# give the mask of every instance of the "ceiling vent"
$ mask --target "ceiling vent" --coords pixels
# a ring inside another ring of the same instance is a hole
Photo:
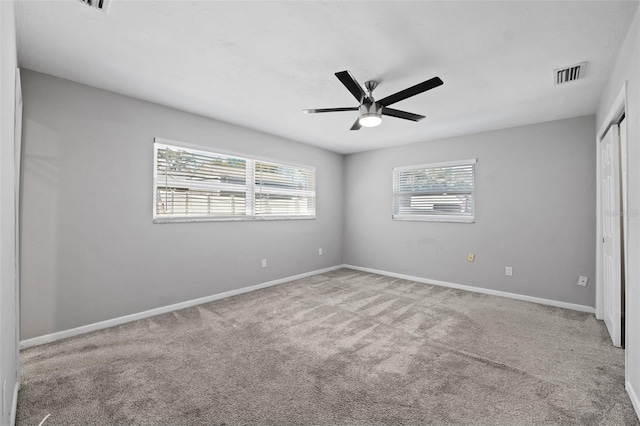
[[[105,12],[107,11],[110,0],[80,0],[80,2],[92,7],[98,10]]]
[[[576,80],[581,79],[585,77],[586,66],[586,62],[581,63],[558,69],[554,70],[554,79],[555,85],[566,83]]]

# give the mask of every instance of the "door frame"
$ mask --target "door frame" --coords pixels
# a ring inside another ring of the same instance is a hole
[[[602,125],[597,133],[596,142],[596,275],[595,279],[596,283],[596,318],[602,320],[604,316],[602,268],[601,268],[603,256],[602,249],[602,228],[601,195],[602,197],[600,162],[601,162],[600,145],[610,126],[619,122],[627,109],[626,95],[628,83],[625,81],[621,89],[613,103]],[[628,230],[625,228],[621,237],[625,242],[628,237]],[[627,194],[622,194],[623,198],[627,199]],[[623,151],[628,152],[626,146]],[[625,262],[625,270],[627,267],[627,262]],[[627,327],[625,323],[625,332]]]
[[[22,366],[20,351],[20,270],[20,254],[21,250],[20,245],[20,203],[21,205],[20,192],[21,160],[22,154],[22,134],[23,112],[23,100],[21,74],[21,69],[16,67],[15,76],[15,103],[14,136],[15,188],[15,293],[15,305],[16,327],[15,332],[17,373],[16,384],[19,389]]]

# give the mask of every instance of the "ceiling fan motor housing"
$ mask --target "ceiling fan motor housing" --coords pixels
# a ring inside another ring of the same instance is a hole
[[[365,102],[359,108],[360,115],[359,122],[361,126],[368,127],[373,127],[381,124],[382,106],[375,102],[371,103]]]

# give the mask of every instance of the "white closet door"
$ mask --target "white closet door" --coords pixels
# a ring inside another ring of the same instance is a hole
[[[602,220],[603,242],[602,271],[604,314],[604,320],[615,347],[621,345],[621,230],[620,178],[619,128],[613,124],[601,142],[601,154]]]

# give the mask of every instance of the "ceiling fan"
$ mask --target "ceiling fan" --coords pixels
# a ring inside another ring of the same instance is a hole
[[[359,116],[353,125],[350,130],[359,130],[362,126],[367,127],[374,127],[380,124],[382,120],[381,116],[385,115],[417,122],[424,118],[424,116],[391,108],[388,106],[400,101],[442,85],[443,81],[438,77],[434,77],[421,83],[388,96],[376,102],[373,96],[373,91],[378,85],[378,81],[369,81],[365,82],[366,93],[350,72],[346,70],[334,74],[358,101],[360,105],[357,107],[350,107],[315,109],[303,109],[303,113],[309,114],[314,113],[353,111],[359,111]]]

